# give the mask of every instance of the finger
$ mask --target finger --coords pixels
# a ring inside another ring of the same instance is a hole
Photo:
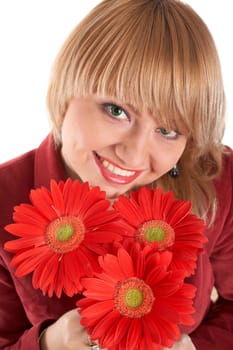
[[[98,340],[92,340],[89,334],[87,334],[87,339],[88,345],[90,350],[100,350],[100,346],[99,345]]]
[[[176,341],[173,346],[174,347],[170,348],[165,347],[164,350],[194,350],[196,349],[192,342],[190,337],[186,334],[182,334],[180,340]]]

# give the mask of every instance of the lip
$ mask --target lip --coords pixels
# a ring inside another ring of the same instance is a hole
[[[95,152],[93,152],[94,157],[95,161],[101,172],[101,173],[105,179],[109,182],[114,183],[112,184],[124,185],[128,184],[132,182],[140,175],[142,171],[137,171],[123,168],[109,160],[109,159],[101,157]],[[113,166],[123,171],[134,172],[134,174],[130,176],[124,176],[119,174],[115,174],[113,173],[103,165],[103,161],[107,161],[109,163]]]

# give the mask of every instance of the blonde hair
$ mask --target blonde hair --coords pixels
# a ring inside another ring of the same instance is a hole
[[[48,91],[47,101],[53,127],[53,132],[56,143],[60,144],[60,131],[69,101],[75,95],[85,96],[96,93],[102,96],[111,96],[125,103],[129,103],[138,108],[142,106],[152,113],[164,127],[175,128],[188,136],[187,146],[179,162],[180,177],[172,180],[167,174],[158,180],[157,184],[164,188],[173,190],[178,198],[192,201],[193,212],[206,219],[207,213],[211,213],[210,222],[213,218],[216,208],[216,202],[213,181],[219,174],[221,170],[222,147],[221,142],[224,130],[225,101],[221,70],[217,51],[212,37],[206,25],[191,7],[178,0],[103,0],[78,25],[69,36],[60,51],[55,62]]]

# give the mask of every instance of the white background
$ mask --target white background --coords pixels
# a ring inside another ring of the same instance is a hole
[[[50,70],[54,59],[60,47],[67,36],[76,24],[100,0],[9,0],[5,1],[1,0],[0,5],[0,126],[0,162],[4,161],[20,154],[32,148],[37,147],[49,131],[49,124],[45,101]],[[233,147],[233,100],[232,96],[233,64],[233,43],[232,39],[233,27],[231,0],[186,0],[201,16],[210,28],[218,48],[221,61],[227,99],[227,127],[224,142]]]

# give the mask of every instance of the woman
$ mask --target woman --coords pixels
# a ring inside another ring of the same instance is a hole
[[[220,66],[217,51],[210,33],[200,17],[187,5],[177,0],[104,0],[87,15],[71,34],[61,49],[55,62],[48,91],[48,104],[52,125],[52,132],[38,148],[4,164],[0,167],[1,231],[1,246],[12,237],[3,228],[12,221],[13,206],[28,200],[29,189],[43,186],[49,187],[50,179],[60,180],[69,177],[101,187],[112,201],[120,195],[143,186],[160,187],[174,191],[177,198],[191,201],[194,213],[205,220],[207,227],[206,235],[208,239],[204,253],[199,256],[197,271],[190,281],[198,287],[195,302],[195,325],[183,330],[183,335],[171,348],[184,350],[233,349],[233,282],[230,269],[233,262],[233,206],[232,202],[233,158],[232,150],[221,144],[224,128],[225,100]],[[0,345],[1,349],[57,349],[98,349],[96,342],[90,343],[85,328],[80,325],[80,317],[74,306],[77,296],[69,298],[64,295],[60,298],[43,296],[40,291],[33,289],[30,275],[17,279],[10,263],[12,255],[2,248],[0,254]],[[215,285],[219,296],[216,302],[211,302],[211,292]]]

